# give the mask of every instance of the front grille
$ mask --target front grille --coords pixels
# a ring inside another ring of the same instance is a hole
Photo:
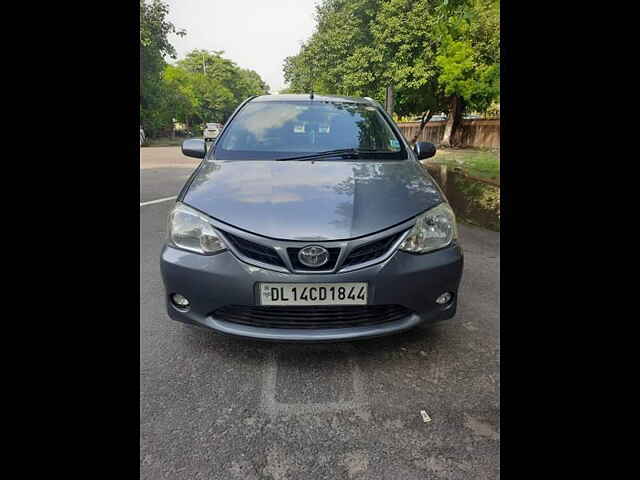
[[[342,267],[352,266],[364,263],[375,259],[385,254],[404,232],[400,232],[381,239],[361,246],[351,251],[351,252],[343,264]]]
[[[298,258],[298,254],[302,247],[298,248],[295,248],[288,248],[287,251],[294,270],[307,271],[312,271],[316,270],[321,271],[328,271],[334,269],[340,253],[340,248],[335,247],[333,248],[326,248],[329,253],[329,258],[326,264],[316,268],[308,267],[304,265],[300,262]]]
[[[234,323],[267,328],[289,328],[304,329],[341,328],[376,325],[401,319],[411,314],[411,310],[399,305],[370,305],[340,306],[293,306],[289,307],[273,306],[244,306],[228,305],[217,310],[212,314],[214,318]]]
[[[231,234],[227,232],[224,232],[225,237],[229,240],[238,251],[247,257],[263,263],[285,267],[284,263],[274,248],[259,244]]]

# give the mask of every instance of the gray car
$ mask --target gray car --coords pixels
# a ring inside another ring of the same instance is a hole
[[[311,95],[266,95],[248,99],[233,113],[213,146],[207,150],[202,139],[185,140],[181,149],[185,155],[204,159],[179,194],[168,220],[168,239],[160,257],[169,316],[174,320],[215,330],[219,333],[265,340],[290,341],[340,341],[387,335],[454,317],[463,266],[463,253],[459,244],[455,216],[445,197],[419,160],[435,155],[435,146],[424,141],[411,148],[387,113],[372,99]]]

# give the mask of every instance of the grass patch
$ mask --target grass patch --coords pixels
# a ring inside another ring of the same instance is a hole
[[[433,158],[426,161],[430,164],[445,164],[454,168],[459,168],[467,174],[471,176],[493,181],[499,184],[500,180],[500,155],[499,150],[456,149],[440,149]]]

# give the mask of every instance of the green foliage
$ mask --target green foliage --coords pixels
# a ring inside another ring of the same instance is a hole
[[[185,34],[184,30],[178,30],[171,22],[167,21],[168,7],[162,0],[140,0],[140,54],[141,84],[140,107],[140,120],[149,135],[154,135],[171,120],[164,108],[166,91],[162,81],[162,73],[166,65],[165,57],[175,58],[175,51],[168,39],[169,34],[174,33],[181,35]]]
[[[499,97],[499,15],[499,3],[494,0],[473,0],[471,7],[465,6],[460,8],[457,15],[447,18],[441,25],[442,38],[435,64],[440,70],[438,81],[443,88],[446,96],[459,96],[463,98],[466,106],[477,111],[486,111],[494,100]]]
[[[375,17],[380,4],[380,0],[326,0],[316,8],[317,28],[310,40],[303,45],[299,54],[285,59],[284,66],[285,79],[290,85],[288,90],[294,93],[311,92],[360,96],[365,95],[372,96],[379,100],[383,99],[384,88],[379,88],[377,69],[381,59],[377,51],[371,48],[373,37],[370,26]]]
[[[224,122],[237,106],[247,97],[269,93],[269,87],[256,72],[240,68],[232,61],[222,57],[223,52],[210,52],[203,50],[194,50],[175,65],[170,65],[165,68],[163,79],[166,95],[165,100],[166,108],[178,122],[193,126],[201,125],[206,122]]]
[[[477,110],[485,110],[499,95],[499,0],[324,0],[316,9],[316,30],[297,55],[284,59],[284,76],[289,85],[288,91],[295,93],[314,91],[319,93],[361,96],[370,96],[383,103],[386,86],[391,85],[395,88],[396,111],[399,115],[418,114],[429,109],[433,111],[448,111],[450,96],[462,96],[465,105]]]
[[[183,30],[178,30],[172,23],[167,21],[168,9],[168,5],[161,0],[140,0],[140,44],[149,55],[150,59],[158,58],[162,58],[167,55],[175,59],[175,50],[168,40],[168,36],[171,32],[182,36],[187,33]]]
[[[232,61],[223,57],[221,51],[213,52],[202,50],[194,50],[175,65],[168,65],[166,58],[176,59],[176,53],[168,38],[170,34],[186,35],[184,30],[178,30],[168,19],[168,5],[161,0],[140,0],[140,33],[141,79],[140,119],[149,137],[171,134],[174,120],[191,126],[195,132],[203,122],[223,122],[231,114],[238,104],[249,96],[269,93],[269,87],[256,72],[240,68]]]
[[[395,86],[396,109],[400,115],[415,114],[428,110],[441,111],[446,109],[446,100],[437,79],[438,71],[434,64],[434,60],[439,44],[438,27],[440,20],[436,10],[438,2],[423,0],[414,1],[408,0],[394,0],[384,2],[377,20],[372,26],[378,49],[382,54],[382,84]]]
[[[500,106],[499,101],[497,102],[494,101],[488,108],[486,112],[487,117],[491,118],[500,117]]]

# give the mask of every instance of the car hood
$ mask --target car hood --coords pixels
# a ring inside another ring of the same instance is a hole
[[[443,201],[440,191],[424,167],[412,160],[398,161],[252,161],[211,161],[204,164],[191,183],[182,201],[218,220],[243,230],[276,239],[313,241],[346,240],[380,231],[405,221]]]

